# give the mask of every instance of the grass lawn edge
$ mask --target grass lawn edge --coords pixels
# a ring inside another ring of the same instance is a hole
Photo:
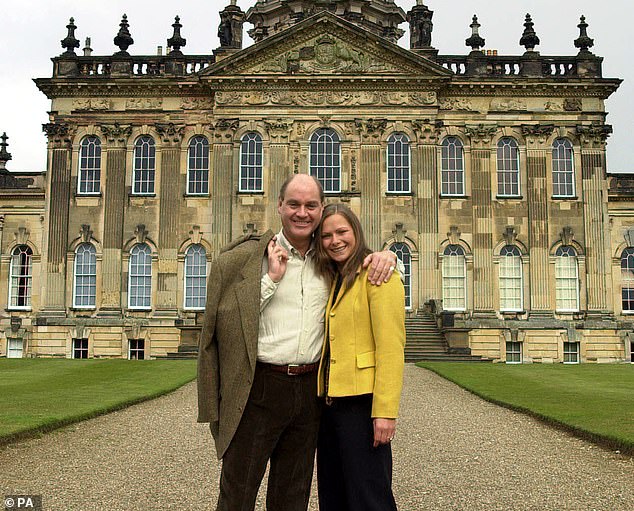
[[[472,394],[488,402],[504,408],[530,416],[549,426],[578,438],[588,441],[605,449],[612,451],[619,451],[622,455],[634,456],[634,442],[629,442],[625,440],[612,437],[608,435],[601,435],[583,428],[566,423],[544,414],[539,413],[527,408],[502,401],[470,388],[462,384],[454,379],[443,374],[437,369],[416,363],[415,365],[419,368],[431,371],[446,380],[451,382]]]
[[[181,383],[178,383],[172,386],[150,394],[125,400],[103,408],[96,409],[91,411],[57,420],[53,420],[32,428],[26,429],[6,435],[0,435],[0,448],[22,441],[39,437],[44,434],[81,422],[124,409],[137,404],[164,396],[173,392],[195,380],[197,376],[194,376]]]

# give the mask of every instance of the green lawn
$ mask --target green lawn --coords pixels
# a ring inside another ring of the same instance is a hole
[[[174,361],[162,360],[140,361],[116,360],[0,359],[0,445],[16,439],[47,431],[108,412],[173,391],[196,377],[196,362],[192,360]]]
[[[615,365],[584,364],[580,365],[518,365],[496,364],[421,362],[417,366],[429,369],[488,401],[530,414],[546,422],[571,432],[576,435],[624,453],[634,454],[634,365]]]

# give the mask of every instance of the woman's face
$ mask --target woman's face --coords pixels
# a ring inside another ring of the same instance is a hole
[[[352,228],[349,222],[340,214],[337,213],[326,218],[323,222],[321,230],[321,243],[327,255],[340,266],[343,266],[353,253],[356,246],[356,239]]]

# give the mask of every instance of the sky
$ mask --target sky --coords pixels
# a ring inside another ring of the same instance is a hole
[[[185,54],[209,54],[220,45],[217,36],[220,12],[230,0],[183,0],[176,2],[165,0],[109,0],[105,2],[89,2],[82,0],[2,0],[0,40],[0,132],[9,135],[9,150],[13,158],[6,167],[15,172],[46,170],[46,139],[40,126],[48,121],[49,101],[37,88],[31,79],[51,77],[52,71],[51,58],[62,53],[60,42],[66,35],[69,18],[74,17],[77,28],[75,35],[81,41],[80,54],[86,37],[90,37],[94,55],[110,55],[119,49],[113,44],[123,12],[127,14],[134,43],[128,51],[133,55],[154,55],[159,45],[165,47],[167,38],[171,37],[174,18],[178,14],[183,25],[182,34],[188,41],[183,50]],[[634,161],[629,158],[630,135],[634,127],[634,78],[633,54],[625,36],[631,36],[631,22],[634,17],[634,2],[630,0],[499,0],[425,0],[424,4],[434,11],[432,45],[442,53],[464,55],[469,51],[464,42],[471,32],[469,26],[475,13],[481,24],[480,35],[486,39],[485,49],[496,49],[500,55],[521,55],[525,50],[519,44],[526,12],[531,14],[541,43],[536,49],[543,55],[576,55],[573,40],[579,36],[579,17],[584,14],[589,25],[588,34],[594,41],[593,53],[603,58],[603,77],[625,79],[619,89],[606,101],[607,123],[613,125],[614,133],[608,140],[608,173],[634,172]],[[396,0],[397,4],[407,12],[416,4],[416,0]],[[238,4],[245,12],[256,0],[238,0]],[[410,46],[407,33],[399,42],[404,47]],[[245,26],[245,46],[252,43],[246,34],[251,25]]]

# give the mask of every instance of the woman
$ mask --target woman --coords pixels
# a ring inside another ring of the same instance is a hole
[[[404,288],[398,274],[380,286],[371,286],[361,265],[364,258],[370,251],[365,242],[359,219],[346,205],[332,204],[325,208],[320,226],[316,232],[319,271],[332,282],[325,318],[325,339],[319,371],[318,389],[325,402],[319,434],[317,459],[319,504],[321,511],[395,511],[396,507],[391,487],[392,471],[392,456],[390,443],[394,436],[401,392],[405,341],[404,314]]]

